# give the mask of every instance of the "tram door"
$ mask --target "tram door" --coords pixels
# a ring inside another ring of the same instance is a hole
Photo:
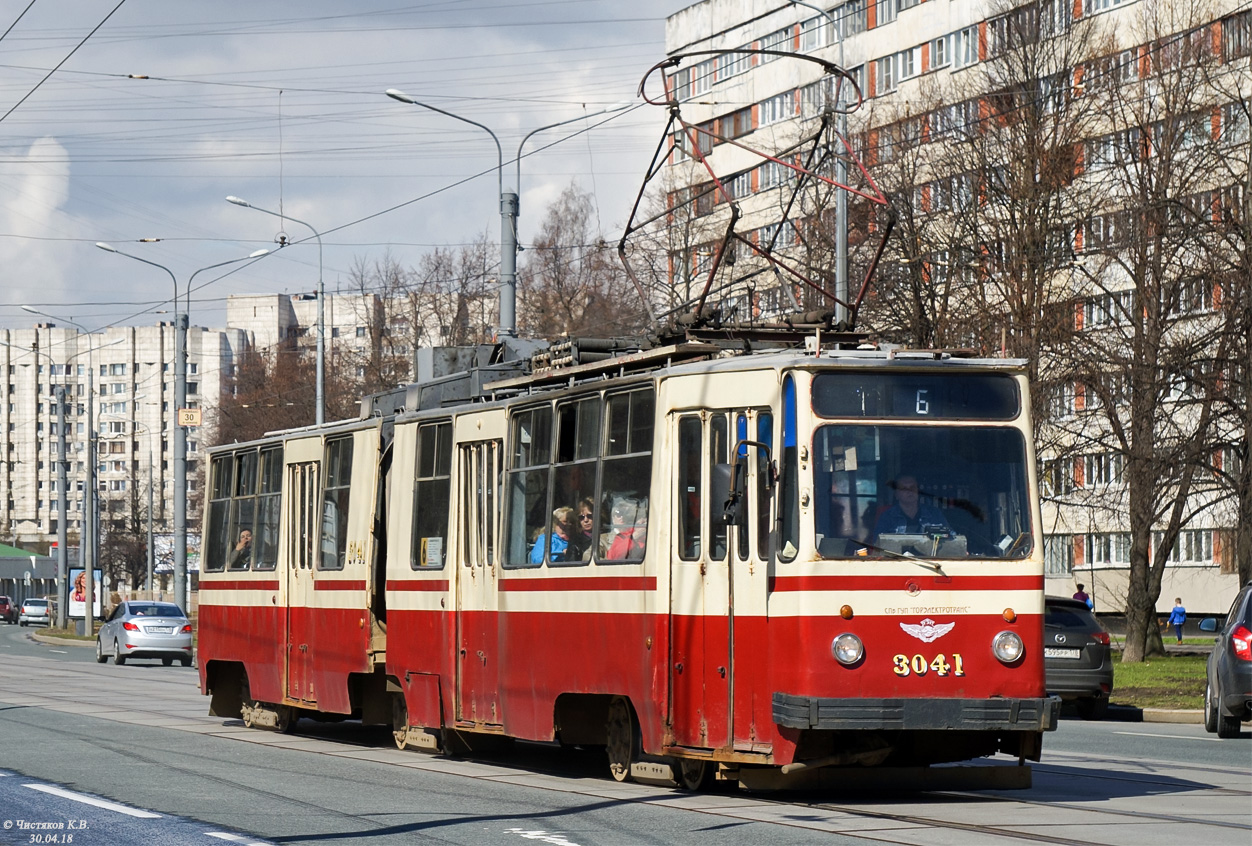
[[[501,673],[496,572],[496,560],[502,440],[490,440],[458,445],[457,497],[459,562],[457,577],[457,673],[456,720],[462,723],[500,725],[503,721],[498,694]]]
[[[675,415],[671,422],[675,449],[674,551],[671,595],[672,633],[670,722],[677,744],[711,749],[752,748],[757,734],[754,724],[765,640],[764,621],[759,612],[763,604],[769,538],[768,527],[769,503],[763,483],[769,478],[757,447],[742,447],[739,461],[747,471],[747,494],[742,521],[728,526],[723,519],[731,454],[742,440],[758,440],[772,428],[772,415],[765,410],[741,409]]]
[[[320,461],[289,461],[286,468],[289,509],[288,513],[286,587],[287,602],[285,619],[286,627],[287,697],[314,704],[316,699],[312,683],[314,631],[314,563],[316,559],[320,494]],[[287,453],[288,459],[297,458],[289,447]],[[321,439],[315,444],[319,452]]]

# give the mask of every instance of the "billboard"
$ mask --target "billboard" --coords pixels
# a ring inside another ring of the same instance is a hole
[[[86,598],[86,572],[84,568],[74,568],[69,570],[70,587],[67,614],[69,618],[83,618],[85,614]],[[94,617],[99,617],[102,613],[102,603],[103,587],[101,583],[102,573],[101,569],[93,569],[93,580],[92,584],[94,597]]]

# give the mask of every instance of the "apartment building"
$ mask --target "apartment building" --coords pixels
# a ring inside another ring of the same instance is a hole
[[[88,441],[95,437],[99,517],[101,529],[120,528],[135,510],[135,503],[146,509],[148,487],[153,486],[154,520],[158,531],[170,531],[173,494],[172,435],[176,417],[174,397],[174,324],[110,329],[91,334],[47,322],[27,329],[0,330],[0,372],[6,374],[4,403],[0,406],[0,533],[17,546],[55,541],[62,519],[72,543],[76,543],[82,524]],[[213,409],[245,340],[242,330],[192,327],[188,330],[187,408]],[[60,433],[55,398],[57,388],[64,388],[64,435],[67,447],[67,513],[60,514],[57,463]],[[199,448],[204,434],[198,426],[188,430],[188,488],[195,494]],[[93,419],[88,421],[88,404],[94,396]]]
[[[1181,503],[1182,526],[1166,555],[1160,610],[1182,595],[1193,609],[1222,613],[1237,585],[1233,540],[1249,436],[1239,422],[1240,388],[1213,401],[1215,386],[1245,385],[1212,352],[1246,350],[1247,328],[1230,333],[1222,303],[1239,294],[1229,275],[1239,262],[1213,245],[1231,242],[1229,221],[1246,218],[1252,12],[1231,0],[1210,3],[1155,0],[855,0],[806,4],[752,0],[704,0],[668,18],[666,53],[687,56],[671,73],[670,86],[694,135],[675,131],[665,176],[670,205],[670,273],[677,300],[691,300],[703,285],[732,223],[739,247],[710,284],[710,303],[742,318],[831,304],[792,279],[767,271],[761,249],[822,282],[831,277],[834,218],[829,197],[795,190],[801,167],[831,177],[843,143],[830,132],[836,80],[814,57],[844,67],[864,99],[847,117],[848,183],[854,188],[847,216],[854,292],[885,225],[886,208],[865,199],[881,190],[897,225],[859,325],[912,345],[962,347],[1030,358],[1035,365],[1048,589],[1068,596],[1080,581],[1114,609],[1127,591],[1130,541],[1127,467],[1151,461],[1125,434],[1130,416],[1152,414],[1161,451],[1197,465]],[[1132,350],[1150,322],[1164,360],[1149,372]],[[1164,544],[1171,513],[1163,508],[1152,531],[1153,554]],[[1130,254],[1169,256],[1172,267],[1164,272]],[[1151,166],[1154,156],[1188,164],[1189,168]],[[1206,439],[1197,451],[1183,449],[1189,434]],[[1166,209],[1153,221],[1143,208]]]

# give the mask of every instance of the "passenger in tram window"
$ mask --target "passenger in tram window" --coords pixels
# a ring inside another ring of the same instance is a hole
[[[627,499],[616,502],[613,507],[612,518],[614,528],[603,554],[605,560],[637,560],[643,557],[646,546],[648,515],[647,498],[640,500]],[[600,544],[605,544],[606,538],[602,535]]]
[[[251,562],[252,542],[252,531],[244,528],[240,533],[239,539],[231,554],[228,566],[232,570],[249,568]]]
[[[574,509],[566,506],[554,510],[550,531],[551,539],[550,560],[556,562],[568,560],[567,554],[570,550],[570,539],[573,531],[571,526],[571,522]],[[539,564],[543,562],[548,533],[538,535],[529,555],[530,564]]]
[[[569,555],[563,560],[573,561],[589,558],[590,549],[594,541],[594,503],[590,497],[579,500],[577,508],[576,525],[572,526]]]

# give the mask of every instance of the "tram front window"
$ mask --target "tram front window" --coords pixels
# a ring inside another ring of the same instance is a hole
[[[1030,509],[1025,441],[1020,430],[1001,427],[831,425],[821,426],[814,435],[814,517],[817,552],[821,558],[844,559],[916,557],[934,559],[1023,558],[1031,552]]]

